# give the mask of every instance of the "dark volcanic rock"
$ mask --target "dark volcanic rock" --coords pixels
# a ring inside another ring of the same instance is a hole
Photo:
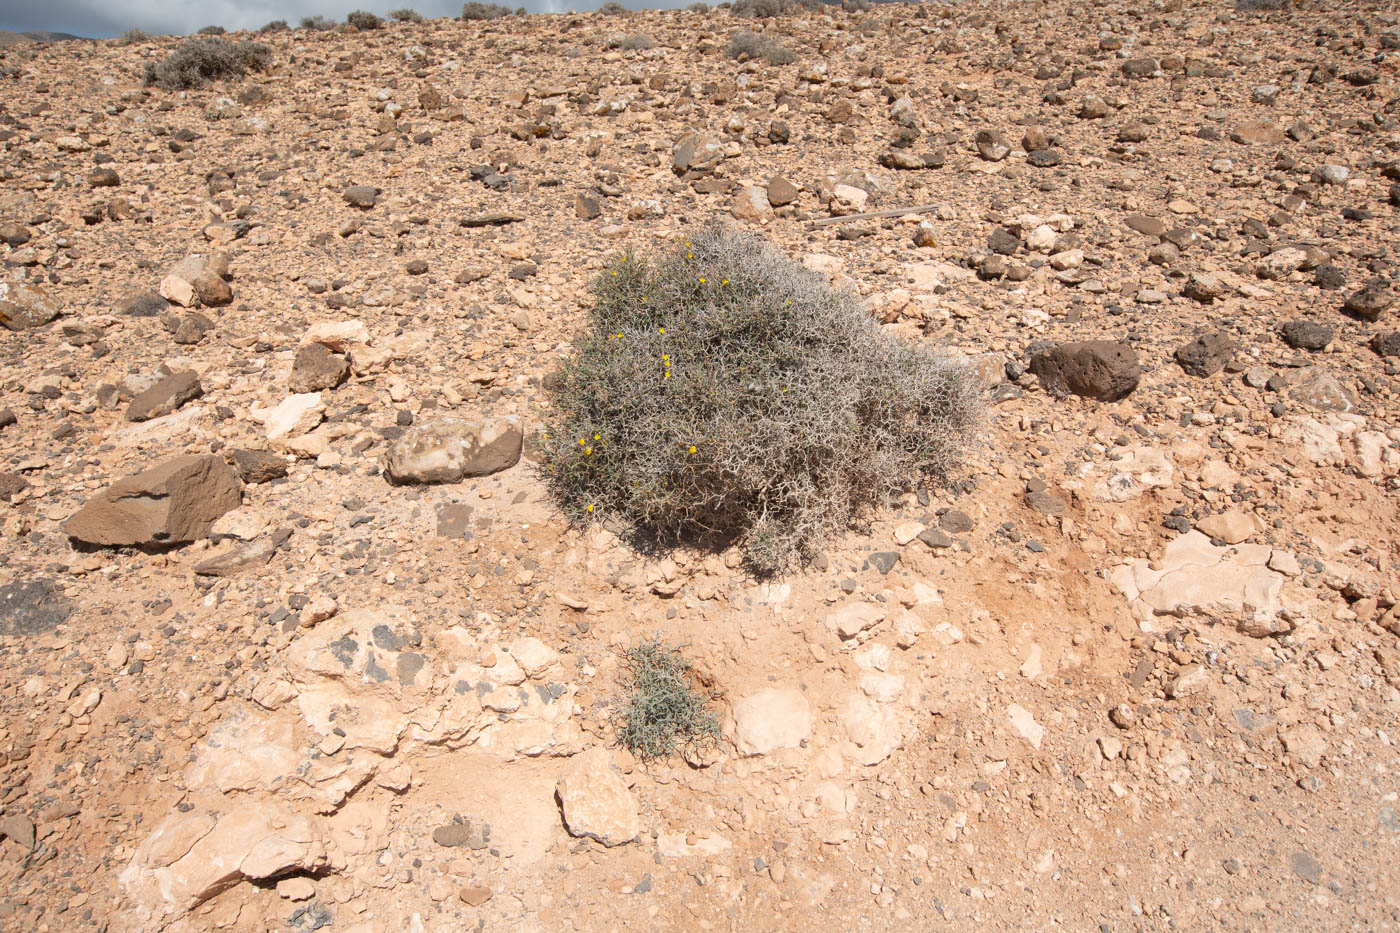
[[[1175,352],[1174,357],[1183,370],[1190,375],[1204,378],[1219,372],[1235,353],[1235,344],[1225,333],[1214,333],[1202,336],[1178,348]]]
[[[1103,401],[1114,401],[1124,398],[1137,387],[1142,372],[1136,351],[1126,343],[1109,341],[1068,342],[1039,352],[1031,360],[1030,371],[1036,375],[1047,392],[1056,395],[1074,394]]]
[[[1292,348],[1313,351],[1322,350],[1335,339],[1335,330],[1322,322],[1302,318],[1289,321],[1283,325],[1280,332],[1285,343]]]

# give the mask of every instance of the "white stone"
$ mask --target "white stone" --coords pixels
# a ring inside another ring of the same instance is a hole
[[[796,748],[811,737],[813,726],[813,716],[807,699],[799,690],[792,688],[768,688],[740,699],[734,706],[733,714],[735,723],[734,738],[736,749],[743,756],[764,755],[783,748]]]

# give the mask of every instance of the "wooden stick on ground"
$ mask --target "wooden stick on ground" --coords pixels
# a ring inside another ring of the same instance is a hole
[[[936,209],[939,205],[925,205],[919,206],[860,213],[842,216],[819,219],[811,222],[813,227],[820,227],[865,219],[893,217],[908,214],[917,214],[930,212]]]

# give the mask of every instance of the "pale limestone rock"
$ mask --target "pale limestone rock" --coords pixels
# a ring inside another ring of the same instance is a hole
[[[754,756],[768,754],[778,749],[798,747],[812,735],[813,717],[807,698],[795,688],[768,688],[740,699],[734,706],[733,713],[735,724],[734,740],[737,749],[742,756]]]
[[[863,765],[872,766],[884,760],[902,745],[904,736],[898,712],[889,706],[880,704],[862,694],[854,693],[847,698],[839,713],[840,721],[846,732],[849,743],[845,750],[846,757]]]
[[[1196,528],[1211,539],[1220,540],[1232,545],[1242,542],[1263,530],[1263,524],[1256,515],[1236,509],[1231,509],[1225,512],[1209,516],[1196,524]]]
[[[1168,543],[1159,561],[1139,559],[1126,562],[1109,573],[1109,582],[1127,598],[1141,624],[1149,631],[1156,616],[1184,618],[1198,616],[1217,618],[1234,623],[1244,633],[1259,636],[1291,631],[1293,625],[1281,616],[1281,592],[1284,577],[1268,568],[1273,551],[1266,546],[1245,544],[1217,549],[1201,531],[1193,530]]]
[[[292,394],[268,412],[265,427],[266,437],[270,440],[281,440],[307,434],[319,425],[324,415],[325,407],[320,392]]]
[[[640,821],[636,799],[622,778],[612,766],[610,752],[603,748],[593,748],[571,758],[558,780],[555,791],[562,807],[565,825],[571,835],[592,838],[609,847],[626,844],[636,839],[640,832]]]
[[[1011,704],[1006,708],[1007,720],[1016,733],[1036,749],[1040,749],[1045,733],[1045,728],[1038,723],[1030,712],[1018,704]]]
[[[848,603],[838,608],[828,616],[827,624],[842,640],[848,640],[853,638],[882,621],[885,617],[885,611],[874,604],[856,601]]]

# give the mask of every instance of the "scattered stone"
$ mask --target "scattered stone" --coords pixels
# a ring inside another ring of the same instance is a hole
[[[229,451],[232,463],[242,481],[247,484],[258,484],[284,477],[288,474],[288,464],[283,456],[267,451],[237,448]]]
[[[1233,356],[1236,348],[1234,343],[1226,333],[1212,333],[1200,337],[1178,348],[1173,355],[1185,373],[1197,377],[1206,378],[1222,370]]]
[[[613,847],[631,842],[640,834],[640,821],[636,799],[612,765],[610,752],[603,748],[594,748],[571,757],[557,783],[556,793],[562,809],[565,826],[571,835],[594,839],[606,846]]]
[[[304,394],[334,389],[340,385],[350,376],[350,364],[345,358],[334,353],[321,343],[310,343],[301,347],[296,353],[288,386],[293,393]]]
[[[1255,515],[1232,509],[1223,513],[1212,515],[1196,523],[1196,528],[1214,540],[1218,540],[1230,545],[1234,545],[1246,540],[1262,530],[1262,524]]]
[[[208,257],[193,255],[176,264],[161,281],[158,291],[161,297],[183,307],[192,307],[197,301],[202,305],[215,307],[229,304],[233,298],[232,290],[224,278],[227,273],[227,261],[220,256]]]
[[[976,133],[974,142],[980,156],[985,160],[993,162],[998,162],[1004,159],[1010,152],[1011,146],[1000,132],[990,129],[982,129]]]
[[[216,518],[241,504],[241,482],[221,458],[211,455],[190,455],[172,459],[140,473],[122,478],[92,498],[61,526],[70,537],[89,543],[108,546],[129,546],[182,543],[205,537]]]
[[[1116,401],[1128,396],[1137,386],[1142,372],[1135,350],[1123,342],[1091,341],[1061,344],[1039,352],[1032,358],[1029,370],[1038,377],[1043,388],[1053,395],[1073,394],[1106,402]]]
[[[733,711],[735,723],[734,741],[739,754],[747,757],[769,754],[779,749],[799,747],[811,737],[814,722],[810,706],[805,696],[798,690],[791,688],[769,688],[738,700]]]
[[[1301,318],[1288,321],[1282,326],[1280,333],[1285,343],[1292,348],[1310,351],[1319,351],[1325,349],[1335,338],[1335,330],[1330,326],[1312,319]]]
[[[1319,367],[1311,370],[1293,386],[1290,396],[1293,400],[1309,407],[1322,411],[1345,412],[1354,411],[1357,403],[1354,394],[1330,372]]]
[[[1386,280],[1377,278],[1371,280],[1366,286],[1349,296],[1344,305],[1346,310],[1368,321],[1377,321],[1380,315],[1395,303],[1395,295]]]
[[[28,330],[40,327],[56,319],[61,313],[59,303],[40,286],[16,280],[0,278],[0,323],[12,331]]]
[[[203,390],[198,374],[192,371],[184,371],[167,376],[134,397],[125,414],[126,421],[141,422],[171,414],[188,402],[203,395]]]
[[[374,207],[381,190],[375,186],[363,185],[355,185],[347,188],[344,192],[344,200],[353,207],[367,210]]]
[[[776,208],[788,205],[796,201],[800,192],[794,184],[781,176],[774,176],[769,182],[766,189],[766,196],[769,203],[772,207]]]
[[[481,886],[464,886],[459,890],[458,895],[463,902],[472,907],[479,907],[489,901],[493,895],[491,889]]]
[[[456,483],[467,477],[489,475],[509,468],[519,461],[523,442],[523,433],[518,417],[504,418],[469,422],[453,418],[444,418],[412,427],[388,449],[383,462],[384,475],[393,484],[420,483]]]
[[[50,578],[19,579],[0,586],[0,635],[7,637],[27,637],[52,631],[69,617],[75,606],[65,595],[55,580]]]
[[[265,424],[266,437],[270,440],[280,440],[301,436],[315,429],[320,423],[324,415],[325,408],[320,392],[292,394],[268,412]]]

